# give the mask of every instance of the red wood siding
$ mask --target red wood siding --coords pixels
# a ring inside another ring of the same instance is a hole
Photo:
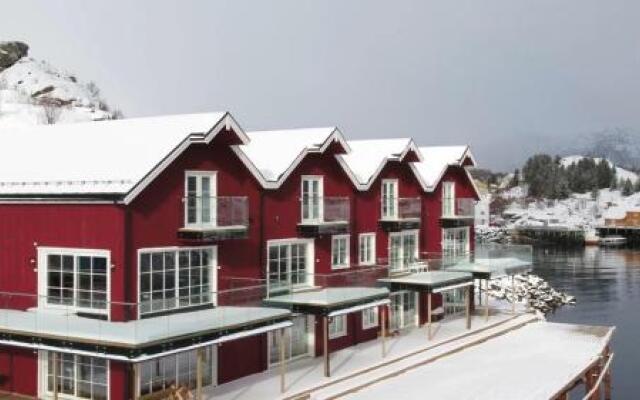
[[[0,392],[14,393],[26,396],[36,397],[38,390],[38,376],[37,363],[38,357],[36,352],[32,350],[5,346],[0,346]]]

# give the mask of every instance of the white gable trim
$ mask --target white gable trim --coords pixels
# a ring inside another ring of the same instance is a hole
[[[470,146],[467,146],[462,155],[457,161],[458,162],[448,164],[441,170],[438,177],[432,186],[428,186],[423,183],[423,187],[426,192],[433,192],[437,187],[441,181],[446,172],[449,167],[454,166],[463,167],[465,171],[467,177],[471,183],[473,189],[477,197],[480,198],[480,193],[475,182],[468,169],[468,167],[464,167],[463,166],[465,160],[468,158],[472,161],[472,166],[476,166],[476,162],[474,157],[470,150]],[[415,173],[420,174],[415,166],[415,165],[411,165]],[[424,182],[421,178],[420,181]]]
[[[245,143],[249,140],[246,134],[227,111],[222,118],[216,122],[208,132],[196,133],[191,133],[181,142],[166,156],[140,181],[127,193],[123,200],[123,204],[129,204],[170,165],[193,143],[210,143],[213,138],[224,129],[231,128],[237,133],[241,140]]]

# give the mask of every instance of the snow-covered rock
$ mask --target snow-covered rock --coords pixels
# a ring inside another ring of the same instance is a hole
[[[576,301],[575,297],[566,294],[558,291],[551,287],[545,280],[538,276],[533,274],[525,274],[523,275],[515,275],[513,283],[510,277],[507,277],[491,280],[489,284],[489,295],[495,298],[508,301],[510,303],[516,302],[517,303],[526,304],[530,307],[539,311],[546,313],[562,305],[574,305]]]
[[[14,51],[9,57],[6,50],[5,60],[14,59],[17,55],[24,54],[21,58],[15,60],[5,68],[0,68],[0,127],[5,127],[25,125],[77,122],[112,119],[119,113],[110,110],[100,96],[99,89],[92,83],[84,83],[72,74],[60,70],[45,61],[41,61],[26,56],[27,49],[18,46],[18,52]],[[2,49],[4,44],[0,44],[0,54],[4,54]],[[25,50],[21,54],[20,49]]]

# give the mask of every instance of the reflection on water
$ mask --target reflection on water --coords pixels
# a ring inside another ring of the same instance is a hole
[[[640,365],[640,250],[588,247],[584,249],[535,248],[534,252],[534,273],[544,278],[557,290],[576,296],[578,305],[562,307],[547,316],[550,321],[602,325],[613,325],[617,327],[613,341],[613,350],[616,354],[613,372],[613,399],[637,399],[640,392],[640,381],[637,377],[637,369]]]

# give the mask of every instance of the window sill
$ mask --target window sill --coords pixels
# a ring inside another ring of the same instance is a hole
[[[331,266],[331,270],[342,270],[349,269],[350,267],[350,265],[346,264],[348,265],[333,265]]]

